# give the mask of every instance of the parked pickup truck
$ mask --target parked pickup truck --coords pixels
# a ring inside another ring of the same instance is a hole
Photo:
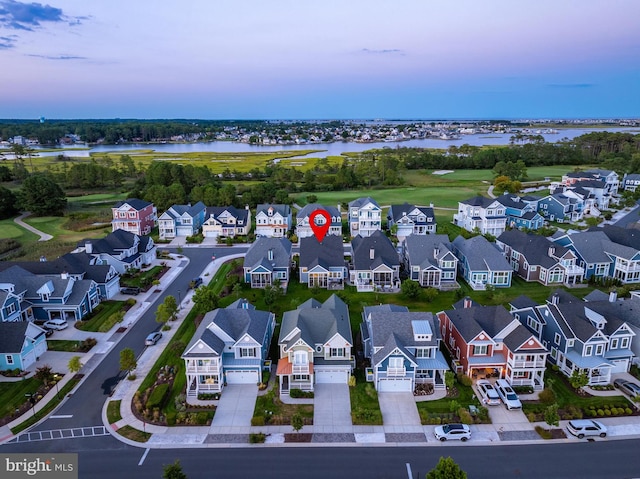
[[[120,289],[120,291],[122,294],[133,295],[138,295],[141,291],[141,289],[137,287],[124,287]]]

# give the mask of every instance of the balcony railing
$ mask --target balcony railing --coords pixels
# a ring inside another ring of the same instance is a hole
[[[186,372],[189,373],[193,373],[195,374],[200,373],[207,374],[214,373],[218,373],[219,372],[221,368],[219,366],[215,365],[211,365],[209,366],[190,366],[186,368]]]
[[[387,368],[387,376],[401,377],[406,375],[406,368],[402,367],[404,368]]]
[[[305,364],[293,364],[292,367],[292,373],[295,374],[308,374],[309,372],[309,364],[307,363]]]
[[[544,360],[540,360],[536,361],[507,361],[511,365],[513,369],[532,368],[544,368],[546,365]]]

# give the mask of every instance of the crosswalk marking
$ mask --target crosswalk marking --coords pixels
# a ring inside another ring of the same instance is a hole
[[[22,433],[10,440],[9,443],[20,443],[40,441],[86,437],[104,436],[110,434],[104,426],[90,426],[86,427],[61,429],[42,431],[35,431]]]

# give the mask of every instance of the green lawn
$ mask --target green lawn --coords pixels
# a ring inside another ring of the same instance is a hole
[[[28,399],[25,395],[30,394],[34,394],[42,384],[43,382],[33,377],[19,381],[11,382],[0,382],[0,417],[4,417],[15,412],[15,410],[25,403]]]
[[[286,425],[291,424],[291,418],[296,414],[300,414],[305,420],[305,424],[311,424],[313,419],[313,404],[286,404],[281,401],[278,396],[278,390],[276,388],[263,395],[257,397],[252,420],[252,425]]]
[[[113,401],[109,401],[107,408],[107,420],[109,424],[113,424],[122,419],[120,412],[121,404],[121,400],[117,400]]]
[[[163,270],[163,266],[158,265],[153,267],[148,270],[139,272],[132,276],[126,273],[121,276],[120,282],[121,286],[132,287],[138,287],[143,288],[146,286],[151,284],[156,277]]]
[[[122,311],[127,301],[120,301],[110,300],[101,302],[96,308],[89,319],[76,323],[76,327],[84,331],[97,332],[108,332],[116,323],[111,317],[115,312]]]
[[[0,220],[0,239],[14,239],[22,244],[38,241],[39,236],[19,226],[11,219]]]
[[[68,352],[76,352],[78,348],[82,341],[76,340],[55,340],[47,339],[47,350],[51,351]]]
[[[349,386],[351,409],[351,414],[353,425],[383,425],[383,420],[378,399],[378,395],[373,383],[366,381],[363,372],[357,369],[354,373],[356,380],[356,386]]]

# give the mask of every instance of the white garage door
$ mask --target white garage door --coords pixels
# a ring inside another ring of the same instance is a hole
[[[315,376],[315,383],[329,383],[348,384],[348,372],[344,370],[320,370],[316,369]]]
[[[227,384],[256,384],[259,382],[258,373],[255,371],[244,371],[240,370],[238,371],[226,371],[226,380]]]
[[[36,360],[35,354],[33,350],[25,354],[22,361],[22,369],[26,369],[33,364]]]
[[[46,341],[42,341],[36,345],[34,350],[37,357],[39,357],[47,351],[47,346]]]
[[[176,235],[179,236],[190,236],[192,231],[192,228],[190,227],[177,227],[176,230]]]
[[[378,392],[411,392],[411,378],[388,379],[378,379]]]
[[[620,373],[627,372],[628,370],[628,359],[624,359],[620,360],[613,360],[610,362],[614,365],[611,369],[611,373]]]
[[[217,237],[218,235],[218,233],[214,231],[207,230],[203,230],[203,236],[208,237]]]

